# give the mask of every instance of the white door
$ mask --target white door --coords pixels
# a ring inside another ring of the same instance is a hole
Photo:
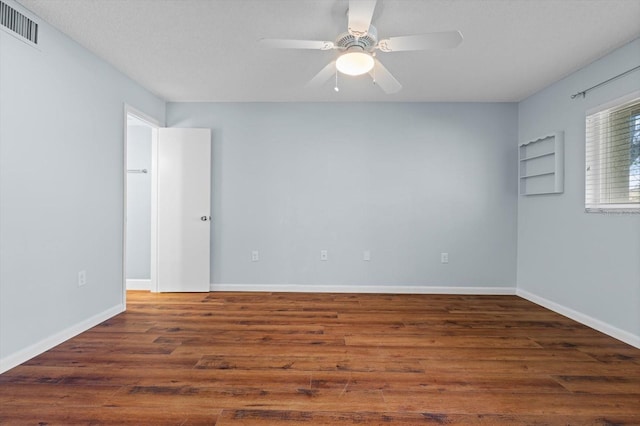
[[[159,292],[208,292],[210,288],[210,229],[211,138],[210,129],[197,129],[159,128],[157,151],[157,287]]]

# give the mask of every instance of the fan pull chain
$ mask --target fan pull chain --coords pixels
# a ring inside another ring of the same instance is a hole
[[[338,81],[338,72],[336,67],[335,82],[335,86],[334,88],[335,92],[339,92]]]
[[[376,85],[376,68],[378,68],[374,65],[376,65],[374,62],[373,73],[373,84]]]

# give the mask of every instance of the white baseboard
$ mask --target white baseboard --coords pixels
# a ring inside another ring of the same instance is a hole
[[[365,285],[361,286],[357,285],[310,285],[288,284],[223,284],[213,283],[209,286],[211,291],[250,292],[301,292],[324,293],[372,293],[395,294],[451,294],[504,295],[516,295],[515,287],[493,287],[429,286],[407,285],[396,286],[394,285],[383,285],[377,286]]]
[[[17,352],[0,359],[0,374],[33,358],[75,336],[124,311],[124,305],[119,304],[87,319],[28,347]]]
[[[517,289],[516,294],[521,297],[530,301],[574,320],[617,339],[635,347],[640,349],[640,336],[631,333],[604,322],[600,320],[539,296],[522,289]]]
[[[146,290],[150,291],[151,289],[151,280],[149,279],[127,279],[126,282],[126,289],[129,290]]]

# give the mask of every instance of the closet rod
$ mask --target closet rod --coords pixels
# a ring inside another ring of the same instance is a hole
[[[576,94],[571,95],[571,99],[573,99],[579,96],[586,97],[586,94],[590,91],[608,83],[619,78],[639,69],[640,69],[640,65],[639,65],[613,77],[607,80],[593,86],[580,92],[574,93]]]

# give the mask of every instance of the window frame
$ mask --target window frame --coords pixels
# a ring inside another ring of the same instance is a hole
[[[638,107],[640,112],[640,90],[616,99],[586,111],[585,118],[585,175],[584,179],[585,187],[585,213],[619,213],[640,214],[640,202],[618,203],[601,201],[610,196],[610,183],[602,178],[611,174],[610,170],[615,173],[616,167],[612,165],[613,160],[607,161],[608,152],[612,148],[607,142],[610,119],[634,102],[639,103]],[[595,115],[606,111],[610,110],[605,119],[598,119],[602,129],[597,133],[590,130],[593,125],[590,120]],[[591,165],[598,164],[598,170],[604,170],[604,173],[590,173]],[[628,146],[631,151],[631,137]],[[590,144],[596,144],[591,149],[590,156]],[[593,134],[599,134],[594,139]],[[629,172],[629,177],[633,176]]]

